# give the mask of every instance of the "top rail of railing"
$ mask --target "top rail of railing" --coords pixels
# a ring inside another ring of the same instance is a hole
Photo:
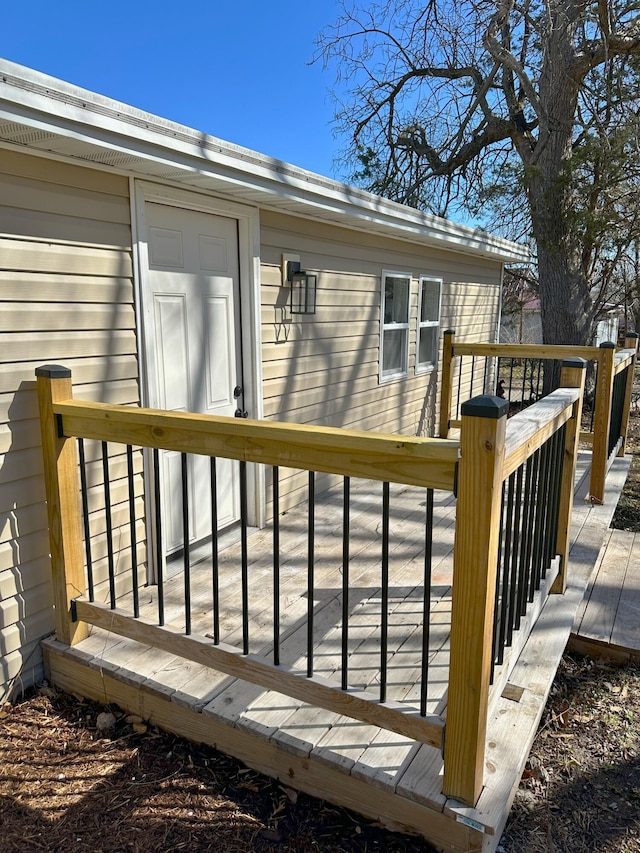
[[[394,435],[316,426],[233,418],[70,400],[53,403],[53,411],[62,421],[62,429],[65,436],[118,442],[124,444],[235,459],[251,462],[449,490],[453,489],[456,463],[459,456],[459,441]]]
[[[444,334],[439,436],[447,439],[451,430],[460,428],[460,408],[465,399],[473,397],[479,384],[485,394],[494,394],[509,400],[509,415],[525,408],[548,392],[559,376],[559,363],[566,358],[580,357],[593,364],[593,373],[580,440],[592,446],[592,460],[589,491],[591,500],[596,503],[602,503],[607,471],[612,461],[614,447],[619,456],[624,453],[635,361],[639,335],[631,332],[625,340],[625,347],[617,351],[613,343],[605,343],[598,347],[561,345],[480,343],[457,342],[454,330],[446,330]]]

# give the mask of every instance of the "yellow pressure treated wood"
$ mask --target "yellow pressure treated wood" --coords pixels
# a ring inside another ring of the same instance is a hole
[[[421,717],[417,713],[408,711],[399,703],[377,703],[375,695],[359,691],[342,692],[334,683],[318,677],[307,678],[302,674],[284,665],[276,667],[269,661],[256,655],[243,655],[235,648],[222,643],[216,646],[209,639],[196,635],[186,636],[172,626],[160,627],[145,619],[134,619],[124,612],[78,599],[77,606],[78,618],[123,636],[184,657],[236,677],[340,714],[392,730],[418,741],[441,747],[443,723],[438,717]]]
[[[454,561],[449,689],[446,730],[444,777],[443,793],[473,806],[482,790],[493,629],[493,615],[502,492],[504,452],[508,403],[494,398],[483,398],[490,401],[486,406],[477,406],[471,401],[463,406]]]
[[[48,674],[54,684],[64,690],[80,693],[98,701],[114,702],[128,712],[137,714],[160,728],[199,743],[207,743],[291,787],[351,809],[398,830],[408,829],[423,834],[440,849],[457,853],[482,850],[482,834],[447,816],[403,797],[380,790],[373,796],[370,783],[342,773],[308,756],[299,756],[283,750],[271,742],[183,706],[178,706],[167,698],[121,681],[118,676],[88,668],[71,656],[63,656],[61,649],[50,643],[45,649]]]
[[[578,389],[561,388],[519,413],[508,421],[505,443],[505,458],[503,476],[504,480],[519,467],[538,449],[565,423],[571,418],[574,404],[580,395]]]
[[[462,356],[466,355],[521,358],[554,359],[564,359],[570,357],[581,357],[590,360],[600,360],[602,351],[599,347],[560,345],[537,345],[474,343],[470,344],[456,343],[454,347],[454,356]]]
[[[453,364],[453,356],[455,340],[455,332],[452,330],[446,330],[443,334],[443,357],[442,364],[440,409],[439,420],[439,437],[447,439],[449,434],[452,396]]]
[[[593,427],[592,464],[590,482],[590,498],[593,503],[603,504],[608,455],[608,445],[615,366],[615,347],[603,345],[600,350],[603,354],[598,366],[597,383],[595,398],[595,409]]]
[[[156,410],[74,401],[56,404],[55,412],[63,416],[65,433],[70,435],[199,454],[239,459],[247,461],[449,490],[453,488],[455,462],[458,456],[458,441],[379,434],[333,428],[211,416],[189,413],[168,413]]]
[[[37,372],[37,388],[40,413],[45,485],[46,490],[55,612],[56,635],[61,642],[73,645],[87,636],[87,625],[81,622],[72,622],[70,616],[70,601],[74,598],[85,593],[84,560],[82,544],[80,498],[78,486],[78,458],[75,440],[59,437],[53,407],[58,399],[69,399],[73,396],[70,372],[53,366],[49,368],[39,368]]]

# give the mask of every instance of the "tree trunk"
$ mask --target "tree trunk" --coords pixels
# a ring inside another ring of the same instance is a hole
[[[586,345],[590,342],[593,312],[589,286],[581,267],[581,253],[572,221],[573,211],[571,183],[572,136],[581,81],[575,71],[574,35],[575,23],[580,13],[576,0],[550,0],[548,30],[539,87],[539,96],[543,117],[536,146],[525,162],[525,180],[531,211],[533,231],[537,245],[543,342],[550,344]]]
[[[543,342],[549,344],[584,345],[590,342],[593,313],[589,286],[581,266],[581,253],[573,219],[571,160],[574,125],[581,79],[575,72],[574,34],[578,0],[548,0],[548,27],[539,88],[540,123],[537,142],[532,152],[525,152],[525,180],[538,256],[539,289]],[[545,394],[557,387],[560,377],[560,363],[551,361],[545,367],[543,388]]]

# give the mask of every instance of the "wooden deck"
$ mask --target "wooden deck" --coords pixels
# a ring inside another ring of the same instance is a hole
[[[206,742],[293,787],[350,808],[394,827],[422,834],[443,851],[495,850],[557,667],[605,538],[612,549],[608,525],[629,467],[626,459],[616,460],[608,478],[604,505],[594,506],[583,501],[588,486],[589,454],[581,454],[576,484],[568,593],[550,597],[502,695],[494,697],[490,705],[484,790],[475,808],[464,807],[442,795],[442,757],[437,749],[242,682],[202,666],[98,629],[73,649],[47,640],[45,654],[53,684],[97,700],[115,703],[161,727],[197,741]],[[419,703],[424,531],[424,490],[399,486],[392,489],[388,697],[415,709]],[[350,586],[350,686],[375,689],[379,666],[380,586],[380,487],[363,482],[352,496]],[[331,493],[317,501],[314,612],[315,672],[331,678],[340,666],[342,531],[341,495]],[[434,549],[432,583],[428,712],[445,716],[455,507],[451,494],[436,491]],[[306,515],[297,510],[287,513],[281,536],[281,661],[304,667],[306,636]],[[272,580],[270,529],[250,537],[250,650],[268,656],[273,645],[270,611]],[[221,553],[222,640],[240,645],[239,544],[234,544]],[[194,570],[192,610],[194,633],[211,634],[211,567],[205,559]],[[182,627],[185,614],[181,573],[166,588],[167,621]],[[145,610],[155,615],[155,588],[145,588],[140,599]]]
[[[575,618],[571,640],[571,647],[588,654],[605,656],[618,660],[623,660],[640,657],[640,534],[618,530],[608,530],[599,557],[586,591],[585,596]]]

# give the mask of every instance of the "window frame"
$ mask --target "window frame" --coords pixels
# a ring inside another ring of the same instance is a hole
[[[421,335],[422,329],[435,328],[439,329],[442,317],[442,303],[443,279],[437,276],[426,274],[419,275],[418,286],[418,306],[416,331],[415,374],[424,374],[429,373],[437,369],[439,353],[439,336],[437,336],[438,343],[435,353],[435,361],[419,362],[420,353]],[[433,283],[438,285],[439,292],[438,303],[438,319],[435,321],[431,320],[425,321],[421,321],[422,311],[423,285],[424,281]]]
[[[410,336],[411,320],[411,307],[413,284],[413,277],[412,273],[405,271],[383,270],[381,276],[380,330],[379,353],[379,384],[405,378],[409,375]],[[388,278],[407,279],[407,323],[384,323],[386,303],[386,282]],[[404,331],[405,338],[404,347],[404,370],[391,372],[383,370],[385,332]]]

